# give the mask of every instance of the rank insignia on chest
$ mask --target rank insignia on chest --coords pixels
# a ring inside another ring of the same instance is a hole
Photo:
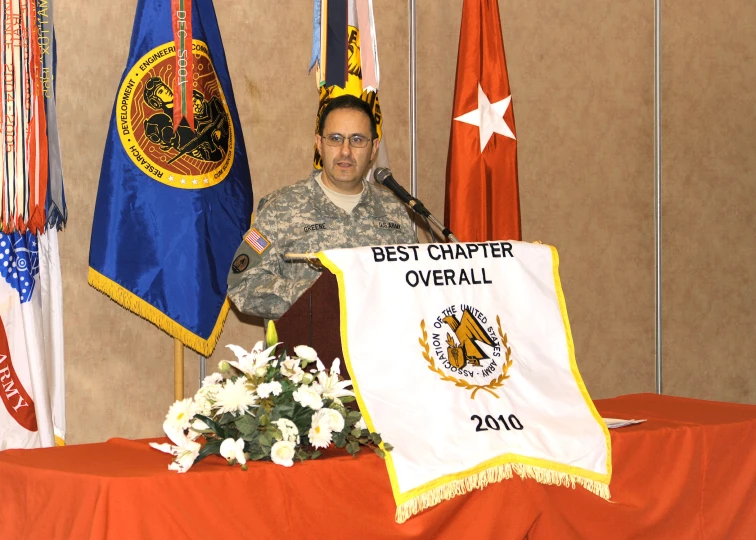
[[[244,239],[258,254],[262,255],[270,246],[270,242],[256,229],[252,228],[247,234]]]

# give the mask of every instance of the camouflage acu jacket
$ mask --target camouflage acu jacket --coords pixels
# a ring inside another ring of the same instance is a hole
[[[315,170],[307,179],[277,190],[260,201],[253,226],[235,253],[233,264],[228,276],[228,295],[240,311],[268,319],[278,319],[319,276],[322,269],[304,261],[287,261],[284,257],[286,253],[313,253],[327,249],[377,245],[416,243],[417,238],[407,211],[403,204],[384,188],[365,182],[362,197],[350,214],[333,204],[314,179],[320,171]]]

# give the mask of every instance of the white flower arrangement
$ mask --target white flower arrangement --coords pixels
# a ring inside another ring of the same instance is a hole
[[[380,457],[393,448],[377,434],[369,432],[359,411],[350,409],[345,405],[355,400],[350,381],[340,378],[340,359],[335,359],[330,370],[326,370],[313,348],[302,345],[293,348],[295,356],[288,356],[285,350],[276,356],[278,344],[275,329],[271,321],[266,336],[267,348],[259,341],[250,352],[236,345],[227,345],[235,354],[237,360],[220,362],[219,367],[224,374],[216,373],[207,377],[194,397],[175,402],[170,408],[162,427],[173,444],[149,443],[152,447],[175,456],[168,469],[185,472],[195,463],[212,454],[221,455],[231,464],[240,464],[244,470],[248,460],[270,460],[276,464],[289,467],[297,460],[316,459],[331,443],[355,456],[363,445],[371,447]]]

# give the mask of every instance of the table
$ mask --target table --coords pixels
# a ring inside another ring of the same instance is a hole
[[[445,502],[399,525],[394,522],[395,507],[384,462],[370,451],[362,451],[357,459],[339,452],[289,468],[258,462],[250,463],[247,472],[227,465],[221,458],[210,457],[182,475],[166,470],[171,457],[149,448],[145,441],[114,439],[102,443],[33,450],[7,450],[0,453],[0,539],[98,539],[313,538],[479,539],[690,538],[756,538],[756,406],[703,401],[641,393],[594,402],[604,417],[649,419],[645,423],[612,431],[613,459],[612,500],[608,502],[582,489],[540,485],[532,480],[511,479]]]

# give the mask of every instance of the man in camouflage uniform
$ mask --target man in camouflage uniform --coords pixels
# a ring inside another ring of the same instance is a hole
[[[365,181],[365,174],[377,152],[379,143],[375,121],[368,105],[358,98],[347,95],[332,100],[322,113],[316,143],[323,160],[323,169],[313,171],[309,178],[278,190],[261,200],[253,227],[246,235],[235,255],[233,264],[228,276],[228,295],[240,311],[268,319],[278,319],[319,276],[322,269],[305,260],[285,260],[285,253],[313,253],[327,249],[376,245],[417,243],[417,237],[406,209],[403,204],[384,188]]]

